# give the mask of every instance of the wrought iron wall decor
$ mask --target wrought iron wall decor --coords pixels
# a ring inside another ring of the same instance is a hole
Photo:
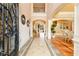
[[[30,20],[27,20],[27,27],[31,26],[30,25]]]
[[[21,16],[21,21],[24,26],[26,19],[24,15]]]
[[[19,30],[18,32],[19,23],[18,25],[19,21],[19,16],[18,12],[19,14],[18,10],[19,12],[18,8],[19,10],[18,6],[19,8],[18,4],[14,3],[2,3],[4,4],[0,3],[0,55],[2,56],[9,55],[7,56],[12,55],[13,56],[14,55],[18,55],[19,43],[19,38],[18,34],[19,36]]]

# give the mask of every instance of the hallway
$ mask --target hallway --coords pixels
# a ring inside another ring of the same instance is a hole
[[[3,55],[12,56],[16,55],[19,56],[74,56],[76,54],[79,55],[79,54],[77,54],[77,50],[75,49],[78,49],[79,51],[79,46],[77,48],[77,45],[79,45],[79,43],[78,41],[75,41],[79,39],[79,30],[77,30],[77,28],[79,29],[77,26],[79,26],[76,22],[79,22],[78,19],[73,19],[75,18],[74,15],[75,15],[74,12],[75,7],[78,7],[74,4],[72,4],[68,3],[70,4],[54,3],[30,3],[26,4],[28,3],[23,4],[25,3],[9,4],[5,3],[7,4],[0,4],[0,55],[3,56]],[[75,38],[75,34],[77,36],[78,33],[78,38]]]
[[[27,53],[25,54],[28,56],[51,56],[51,55],[45,42],[44,40],[44,42],[40,41],[40,39],[39,38],[35,38],[32,43]]]

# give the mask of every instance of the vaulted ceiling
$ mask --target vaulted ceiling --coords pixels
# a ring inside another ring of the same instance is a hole
[[[61,11],[64,12],[62,11],[69,12],[73,12],[74,10],[74,4],[65,4],[64,7],[59,11]]]
[[[58,8],[62,8],[56,12],[58,13],[55,13],[54,17],[57,18],[70,19],[74,18],[74,4],[64,4],[62,5]]]
[[[69,15],[69,18],[71,16],[73,17],[73,12],[74,12],[74,4],[64,4],[64,3],[46,3],[45,5],[46,5],[46,15],[45,14],[36,14],[36,15],[34,14],[32,14],[36,16],[37,15],[38,18],[38,15],[42,17],[44,16],[46,18],[49,19],[49,20],[52,19],[55,16],[55,17],[61,17],[63,15],[63,16],[68,16]],[[23,9],[24,14],[25,14],[30,17],[30,15],[32,15],[31,11],[32,11],[31,6],[33,6],[33,5],[31,5],[31,3],[29,3],[27,4],[27,3],[26,4],[20,4],[20,9]],[[37,6],[39,6],[39,4],[37,3]],[[21,10],[19,11],[22,12]],[[26,10],[24,11],[24,10]],[[44,15],[42,16],[42,15]],[[40,17],[39,18],[40,18]]]

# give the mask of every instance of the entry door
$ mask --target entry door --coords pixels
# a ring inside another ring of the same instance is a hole
[[[10,4],[6,3],[4,4],[0,4],[0,55],[3,56],[17,55],[18,55],[19,41],[18,35],[19,35],[18,30],[18,26],[19,18],[18,13],[19,9],[18,11],[19,7],[18,9],[18,4],[12,4],[14,3]]]

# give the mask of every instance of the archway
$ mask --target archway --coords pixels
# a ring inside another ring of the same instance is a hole
[[[68,56],[72,56],[73,54],[74,49],[73,51],[74,47],[73,42],[72,38],[73,40],[73,32],[72,23],[73,21],[72,20],[64,19],[60,19],[58,20],[54,20],[52,23],[52,24],[51,28],[52,26],[51,30],[53,34],[52,37],[53,35],[51,42],[52,42],[52,46],[53,44],[58,51],[59,49],[59,53],[61,53],[63,55]],[[64,47],[65,49],[66,50],[63,49]],[[60,48],[60,46],[61,46],[61,47]],[[69,52],[68,53],[68,51],[69,51]]]
[[[33,38],[38,37],[40,37],[40,32],[43,31],[45,35],[46,31],[46,21],[39,19],[35,20],[33,22],[33,32],[32,30],[33,34]]]

